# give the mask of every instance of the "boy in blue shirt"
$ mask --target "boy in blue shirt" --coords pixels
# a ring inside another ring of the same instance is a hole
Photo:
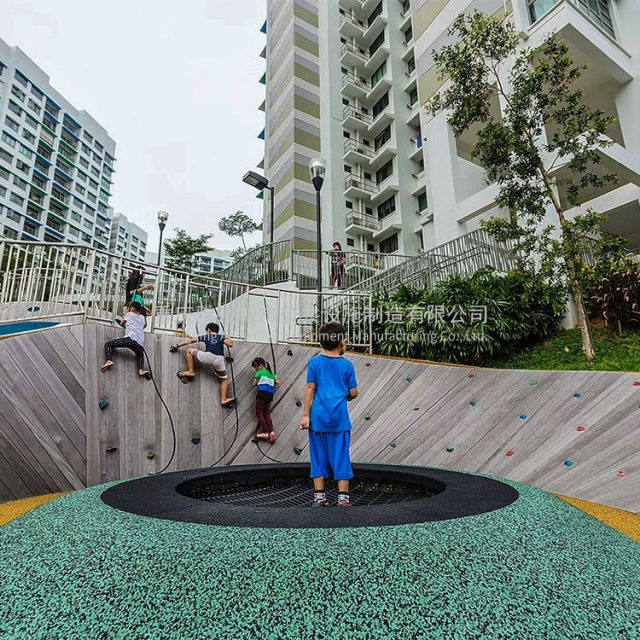
[[[343,356],[346,351],[346,328],[337,322],[330,322],[321,327],[319,340],[324,352],[308,361],[307,376],[307,384],[304,401],[303,416],[299,428],[309,430],[309,446],[311,466],[311,476],[314,486],[314,507],[328,506],[325,491],[325,478],[329,478],[332,470],[338,485],[338,506],[351,506],[349,495],[349,481],[353,476],[350,458],[350,437],[352,426],[347,407],[347,401],[358,397],[358,391],[354,365]]]

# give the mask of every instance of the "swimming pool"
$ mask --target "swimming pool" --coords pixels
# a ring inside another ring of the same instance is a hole
[[[33,321],[23,321],[21,322],[15,322],[4,324],[0,324],[0,337],[4,337],[39,330],[53,327],[59,325],[59,322]]]

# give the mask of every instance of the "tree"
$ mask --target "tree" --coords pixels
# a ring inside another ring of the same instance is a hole
[[[451,83],[429,101],[428,110],[434,115],[443,110],[449,111],[448,120],[456,137],[473,127],[477,130],[477,142],[471,155],[485,168],[488,183],[497,183],[499,190],[496,203],[510,212],[510,219],[493,218],[482,224],[496,239],[512,241],[529,269],[538,270],[566,287],[575,304],[586,358],[592,360],[594,351],[588,319],[578,276],[585,253],[592,249],[604,216],[592,210],[568,220],[565,211],[579,204],[579,195],[587,188],[601,188],[616,181],[616,176],[597,169],[601,158],[599,151],[613,143],[604,135],[614,120],[583,103],[583,92],[575,85],[585,68],[574,63],[564,42],[550,34],[538,48],[518,50],[519,38],[511,24],[475,11],[472,15],[459,15],[448,32],[457,41],[434,53],[434,61],[442,79],[448,78]],[[503,106],[502,120],[494,119],[489,104],[497,96]],[[554,212],[558,222],[549,222],[548,212]],[[564,198],[559,197],[559,188],[564,189]]]
[[[209,245],[209,241],[212,237],[212,234],[202,234],[196,238],[189,236],[184,229],[175,228],[175,237],[164,242],[166,262],[168,268],[180,271],[191,273],[195,271],[196,263],[195,256],[201,254],[211,251],[213,249]]]
[[[222,232],[231,237],[240,237],[243,247],[244,253],[246,253],[247,249],[244,237],[245,234],[250,234],[258,230],[259,225],[252,220],[248,215],[241,211],[237,211],[236,213],[222,219],[219,223],[219,228]]]

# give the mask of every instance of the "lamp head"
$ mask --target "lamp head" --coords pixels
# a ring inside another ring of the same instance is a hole
[[[327,162],[323,157],[318,156],[312,159],[309,164],[309,168],[312,182],[316,190],[319,191],[322,187],[325,178]]]
[[[168,213],[163,211],[159,211],[157,214],[158,223],[161,230],[165,228],[169,215]]]
[[[261,191],[269,186],[269,182],[267,178],[253,171],[248,171],[243,177],[243,182]]]

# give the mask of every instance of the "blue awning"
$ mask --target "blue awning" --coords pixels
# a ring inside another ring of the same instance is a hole
[[[266,19],[260,30],[261,33],[267,34],[267,22]]]
[[[264,128],[258,136],[258,139],[265,140],[265,138],[266,132]]]

